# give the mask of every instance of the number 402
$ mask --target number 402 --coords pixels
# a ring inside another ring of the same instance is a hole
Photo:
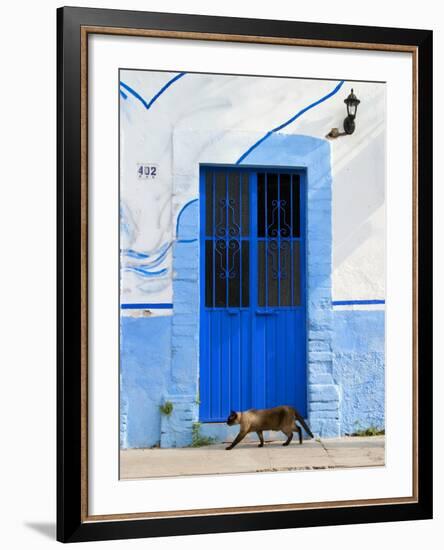
[[[141,165],[138,168],[138,173],[139,177],[152,177],[152,178],[156,177],[157,173],[157,166]]]

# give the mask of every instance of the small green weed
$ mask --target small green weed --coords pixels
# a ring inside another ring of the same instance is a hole
[[[201,423],[197,422],[193,423],[192,430],[192,440],[191,447],[200,447],[210,445],[216,441],[214,437],[202,436],[200,432]]]
[[[164,404],[159,406],[159,409],[161,413],[167,416],[171,415],[172,412],[174,407],[172,402],[170,401],[166,401]]]
[[[370,426],[370,427],[363,429],[358,430],[353,433],[352,432],[352,436],[363,437],[374,436],[385,435],[385,429],[380,429],[374,426]]]

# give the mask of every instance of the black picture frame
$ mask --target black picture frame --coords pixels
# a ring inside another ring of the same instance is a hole
[[[427,30],[357,26],[160,13],[66,7],[57,10],[57,128],[58,138],[57,161],[58,196],[57,205],[58,300],[57,439],[57,540],[69,542],[287,528],[426,519],[432,518],[432,216],[432,32]],[[82,273],[87,267],[82,261],[82,165],[82,152],[81,31],[83,27],[101,27],[127,29],[146,29],[187,33],[202,33],[284,38],[334,43],[355,43],[392,46],[401,45],[415,48],[417,53],[417,238],[417,345],[418,367],[416,386],[418,487],[416,502],[392,503],[292,510],[193,515],[188,517],[165,517],[115,520],[87,518],[83,501],[86,476],[83,466],[82,441],[85,437],[83,412],[86,398],[81,381],[81,366],[86,347],[85,334],[82,328],[82,308],[84,304]]]

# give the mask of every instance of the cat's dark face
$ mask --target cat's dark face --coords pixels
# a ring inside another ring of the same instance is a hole
[[[227,419],[227,423],[230,427],[231,426],[235,424],[238,423],[237,416],[238,416],[236,412],[235,411],[231,411],[231,412]]]

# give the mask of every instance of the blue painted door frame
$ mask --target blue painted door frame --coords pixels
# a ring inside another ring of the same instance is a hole
[[[306,217],[306,187],[304,171],[269,167],[201,166],[200,177],[200,421],[205,422],[224,422],[230,411],[269,407],[286,404],[295,406],[305,417],[307,413],[306,396],[306,246],[305,239]]]

